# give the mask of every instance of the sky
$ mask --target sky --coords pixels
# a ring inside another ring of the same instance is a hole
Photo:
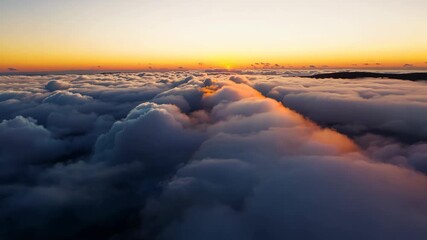
[[[427,13],[427,0],[364,0],[354,1],[332,0],[262,0],[219,0],[215,1],[199,0],[93,0],[89,1],[79,0],[57,1],[39,0],[0,0],[0,71],[34,71],[95,69],[100,70],[122,70],[180,68],[190,69],[201,68],[250,68],[253,64],[262,62],[286,68],[301,68],[310,66],[336,68],[427,68]]]

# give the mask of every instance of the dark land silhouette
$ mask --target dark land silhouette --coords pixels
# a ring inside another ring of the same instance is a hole
[[[327,78],[340,79],[338,78],[345,79],[370,78],[380,78],[397,79],[401,80],[420,81],[427,81],[427,72],[411,73],[385,73],[363,72],[336,72],[334,73],[316,74],[308,77],[310,78],[323,79]]]

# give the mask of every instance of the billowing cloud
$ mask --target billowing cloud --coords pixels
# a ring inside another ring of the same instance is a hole
[[[427,233],[427,180],[426,115],[425,83],[387,79],[323,80],[289,77],[304,74],[308,72],[253,72],[243,75],[217,73],[209,76],[205,73],[179,71],[162,73],[127,73],[88,75],[0,76],[0,166],[0,238],[5,239],[302,239],[404,239],[422,239]]]
[[[153,225],[146,234],[159,234],[160,239],[198,239],[203,237],[233,239],[268,239],[301,238],[337,239],[348,238],[374,238],[379,234],[387,237],[404,237],[411,233],[416,240],[425,233],[423,225],[427,222],[426,213],[427,208],[420,208],[417,217],[412,214],[411,202],[415,199],[423,202],[427,197],[423,192],[427,186],[426,176],[394,166],[376,163],[367,158],[349,139],[333,131],[322,129],[274,101],[258,96],[242,96],[239,87],[227,86],[240,100],[219,103],[212,110],[213,119],[217,121],[207,129],[211,137],[206,140],[194,156],[194,161],[180,169],[172,180],[165,185],[163,193],[160,198],[151,200],[144,212]],[[414,217],[422,220],[413,222]],[[222,92],[218,90],[212,97]],[[331,228],[340,230],[331,232]]]
[[[46,85],[45,88],[49,91],[63,90],[68,88],[71,86],[67,83],[62,81],[52,80],[53,81],[49,81]]]
[[[249,82],[249,81],[246,77],[242,76],[232,76],[231,75],[230,80],[236,83],[241,83],[248,84]]]
[[[346,80],[342,79],[329,79],[319,80],[299,78],[296,79],[276,79],[267,81],[261,80],[254,83],[255,88],[267,96],[283,102],[283,104],[310,118],[318,123],[335,128],[347,134],[360,134],[366,132],[380,132],[405,140],[412,141],[427,140],[427,130],[424,123],[427,119],[424,113],[427,109],[427,99],[423,96],[426,87],[424,82],[410,82],[401,80],[371,79]]]
[[[55,91],[54,93],[48,96],[44,99],[43,99],[42,103],[51,103],[61,105],[67,105],[84,104],[84,103],[92,101],[92,98],[88,96],[84,96],[78,93],[74,93],[63,91]]]
[[[56,160],[67,153],[64,143],[61,141],[53,138],[51,133],[42,126],[38,125],[34,119],[20,116],[10,120],[3,120],[0,124],[0,181],[8,182],[15,179],[16,175],[20,173],[25,174],[26,171],[35,170],[38,165],[48,164]]]

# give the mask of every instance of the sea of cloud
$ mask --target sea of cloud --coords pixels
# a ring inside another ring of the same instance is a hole
[[[235,74],[190,72],[159,72],[77,75],[0,76],[0,239],[279,239],[426,239],[427,227],[427,83],[385,79],[312,79],[274,74]]]

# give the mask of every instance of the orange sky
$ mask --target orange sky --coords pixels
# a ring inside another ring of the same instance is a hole
[[[298,68],[310,66],[336,68],[401,68],[427,69],[427,15],[424,11],[427,7],[427,0],[362,0],[358,1],[322,0],[271,0],[259,1],[229,0],[225,1],[189,0],[176,1],[170,0],[132,0],[126,1],[104,0],[85,1],[81,0],[59,1],[4,0],[0,4],[0,72],[13,70],[26,71],[69,70],[124,70],[173,68],[183,67],[187,69],[208,68],[249,68],[256,63],[268,63],[286,68]]]

